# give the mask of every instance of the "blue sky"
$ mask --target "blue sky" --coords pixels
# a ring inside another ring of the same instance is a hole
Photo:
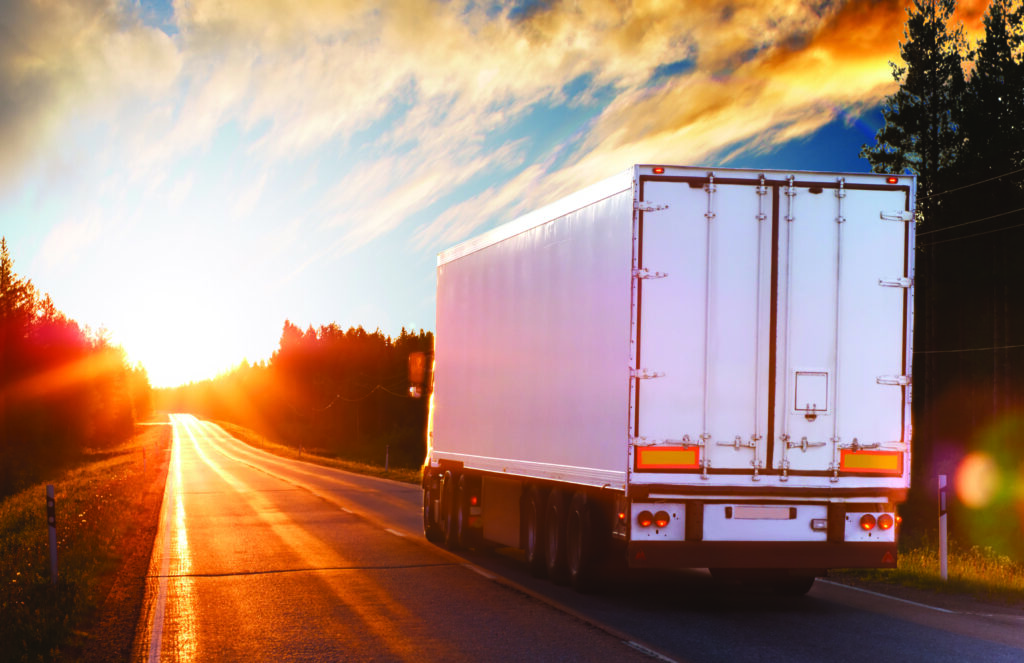
[[[144,362],[157,386],[207,377],[245,360],[265,360],[276,347],[283,323],[359,325],[394,335],[403,327],[433,329],[435,256],[446,247],[638,162],[848,171],[868,169],[856,154],[880,126],[879,103],[895,88],[890,72],[906,16],[901,2],[594,0],[504,3],[457,0],[194,0],[171,3],[118,0],[11,0],[0,11],[0,225],[20,274],[27,276],[73,318],[94,328],[105,327],[135,361]],[[979,28],[983,3],[961,3],[969,35]]]

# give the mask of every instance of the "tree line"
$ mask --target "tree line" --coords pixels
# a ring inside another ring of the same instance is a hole
[[[988,470],[959,478],[990,494],[984,509],[955,518],[977,538],[1023,552],[1024,466],[1024,110],[1024,2],[1007,0],[992,0],[984,17],[984,38],[969,45],[961,24],[954,24],[955,0],[915,0],[910,8],[900,52],[903,63],[891,65],[900,89],[887,98],[883,111],[885,123],[872,146],[864,146],[862,154],[877,172],[918,174],[913,397],[915,502],[925,514],[934,511],[935,476],[941,472],[955,479],[964,457],[979,451],[989,460],[976,466]]]
[[[192,412],[211,419],[223,420],[242,425],[291,446],[367,463],[384,464],[386,453],[391,466],[419,467],[425,455],[426,399],[411,399],[408,390],[408,357],[412,352],[433,350],[433,335],[429,332],[412,333],[403,328],[396,338],[354,326],[346,331],[334,323],[304,330],[285,320],[278,348],[268,360],[254,365],[246,363],[218,378],[156,392],[161,409]]]
[[[78,461],[86,450],[99,450],[115,446],[133,435],[135,419],[148,413],[151,406],[149,381],[144,368],[129,366],[122,348],[111,344],[105,333],[93,333],[59,311],[49,295],[38,292],[30,280],[17,274],[5,238],[0,241],[0,497],[11,494]]]

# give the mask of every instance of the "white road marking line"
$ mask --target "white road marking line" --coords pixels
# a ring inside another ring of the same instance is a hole
[[[169,471],[166,483],[164,499],[161,506],[161,518],[163,522],[163,530],[161,534],[163,538],[160,566],[160,575],[156,606],[150,631],[150,645],[148,661],[154,663],[160,660],[169,571],[171,539],[171,519],[170,514],[164,511],[170,509],[169,505],[173,503],[175,486],[173,479],[173,474]],[[174,453],[179,441],[176,427],[172,429],[172,462],[179,462]]]
[[[482,568],[477,566],[473,564],[464,564],[463,566],[468,569],[489,580],[497,580],[498,576],[487,571]]]
[[[912,605],[923,608],[948,614],[963,614],[956,611],[942,608],[904,599],[854,586],[818,578],[818,582],[846,588],[879,597]]]
[[[674,659],[670,658],[648,648],[640,644],[633,641],[624,641],[626,645],[650,657],[669,663],[677,663]]]
[[[385,531],[396,536],[403,538],[407,536],[403,533],[386,527]]]

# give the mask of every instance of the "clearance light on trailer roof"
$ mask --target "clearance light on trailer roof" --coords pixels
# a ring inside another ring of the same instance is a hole
[[[655,167],[652,169],[653,173],[657,175],[664,174],[666,168],[662,167]]]
[[[897,184],[899,180],[899,178],[895,176],[889,176],[886,180],[888,184]]]
[[[903,467],[903,452],[841,450],[840,471],[844,472],[897,475],[901,474]]]
[[[699,447],[694,446],[682,447],[649,446],[647,447],[636,447],[636,470],[645,470],[697,469],[699,465]]]

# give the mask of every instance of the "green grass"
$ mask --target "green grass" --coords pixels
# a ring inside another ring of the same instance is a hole
[[[225,421],[214,422],[235,438],[249,445],[286,458],[297,459],[316,464],[360,474],[379,477],[414,484],[420,484],[420,470],[407,468],[390,468],[386,470],[383,466],[376,465],[323,455],[312,450],[302,450],[276,442],[250,429]]]
[[[40,661],[65,659],[69,655],[68,648],[95,615],[104,600],[120,561],[120,549],[134,533],[135,523],[122,515],[137,506],[148,473],[152,475],[155,434],[145,432],[117,449],[86,455],[83,464],[53,480],[33,486],[0,502],[0,650],[0,661]],[[58,559],[58,583],[51,585],[49,544],[46,514],[46,483],[55,485]],[[143,472],[143,444],[149,452],[149,472]]]
[[[944,581],[940,575],[938,547],[932,543],[908,546],[900,551],[897,570],[870,570],[845,572],[844,575],[865,580],[905,586],[925,590],[951,594],[967,594],[978,598],[1011,603],[1024,603],[1024,566],[1007,556],[999,554],[991,548],[978,546],[964,546],[952,541],[948,553],[948,579]]]

